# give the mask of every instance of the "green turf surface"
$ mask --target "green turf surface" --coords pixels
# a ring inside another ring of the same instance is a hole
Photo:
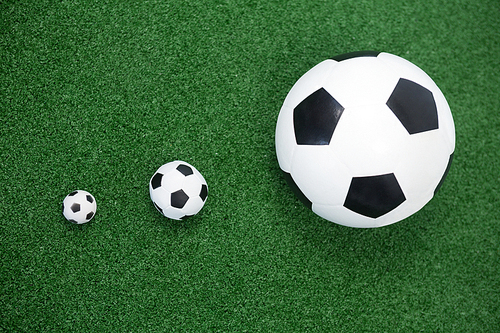
[[[500,332],[500,229],[499,225],[500,105],[500,4],[497,0],[261,1],[31,1],[0,1],[0,310],[0,330],[22,332],[157,332],[161,331],[382,332]],[[295,81],[315,64],[337,54],[366,49],[390,52],[412,61],[432,77],[448,99],[455,121],[457,139],[454,163],[440,192],[424,209],[404,221],[379,229],[354,229],[333,224],[314,215],[295,198],[280,173],[274,147],[275,122],[282,102]],[[158,166],[178,158],[196,166],[210,185],[207,203],[199,215],[183,223],[163,219],[150,202],[147,182]],[[64,196],[75,189],[86,189],[97,198],[97,216],[88,225],[76,226],[65,221],[60,210]]]

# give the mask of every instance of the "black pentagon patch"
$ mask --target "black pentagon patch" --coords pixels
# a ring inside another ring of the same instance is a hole
[[[294,193],[304,205],[310,209],[312,209],[312,203],[304,194],[300,189],[293,179],[291,175],[291,174],[288,173],[283,171],[284,177],[286,181]]]
[[[187,194],[181,189],[171,194],[171,206],[177,208],[182,209],[188,200],[189,198]]]
[[[207,185],[203,184],[200,192],[200,197],[204,202],[207,197],[208,193],[208,189]]]
[[[438,117],[436,104],[432,92],[420,85],[412,81],[401,78],[397,84],[386,104],[390,108],[410,134],[414,134],[432,130],[438,129]]]
[[[362,57],[376,57],[381,53],[377,51],[355,51],[357,52],[352,52],[335,56],[331,58],[331,59],[339,62],[345,60],[353,58]]]
[[[186,220],[192,217],[193,216],[195,215],[186,215],[180,218],[180,219],[184,221],[185,220]]]
[[[161,186],[161,181],[163,176],[164,175],[160,173],[156,173],[151,180],[151,185],[153,189],[155,189]]]
[[[185,176],[187,176],[193,174],[193,173],[192,169],[188,166],[183,164],[180,164],[176,169],[180,172]]]
[[[89,203],[93,203],[94,200],[92,196],[90,195],[86,195],[86,198]]]
[[[449,158],[449,160],[447,166],[443,175],[434,192],[434,196],[438,192],[442,185],[450,169],[451,165],[454,155],[454,153],[452,153]]]
[[[75,191],[71,192],[68,196],[73,196],[77,194],[78,192],[79,191]]]
[[[73,212],[76,213],[80,211],[80,204],[76,203],[75,203],[70,207]]]
[[[76,220],[70,219],[68,221],[74,224],[78,224],[78,222]]]
[[[94,212],[89,212],[86,216],[86,220],[88,220],[92,219],[93,215],[94,217]]]
[[[321,88],[310,95],[294,108],[293,118],[296,141],[298,145],[328,145],[330,141],[336,126],[341,116],[344,109],[324,88]]]
[[[359,214],[373,218],[377,218],[393,210],[406,200],[402,191],[394,174],[392,173],[383,175],[364,177],[354,177],[351,182],[344,204],[345,207]]]

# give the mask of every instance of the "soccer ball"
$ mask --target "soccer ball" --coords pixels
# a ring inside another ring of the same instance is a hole
[[[405,59],[386,53],[367,51],[345,54],[321,62],[306,73],[296,82],[286,97],[277,120],[275,143],[278,161],[288,183],[301,200],[319,216],[339,224],[354,227],[377,227],[395,223],[417,212],[433,197],[442,184],[450,167],[455,147],[455,132],[453,118],[444,95],[433,81],[424,71]]]
[[[67,195],[63,201],[63,214],[66,219],[71,222],[75,224],[83,224],[88,222],[95,216],[96,210],[96,203],[95,199],[89,192],[81,190],[76,190]]]
[[[158,211],[162,213],[166,217],[177,220],[181,220],[196,214],[201,210],[205,203],[208,193],[208,188],[205,179],[197,169],[188,163],[181,161],[173,161],[160,167],[152,177],[149,184],[150,197]]]

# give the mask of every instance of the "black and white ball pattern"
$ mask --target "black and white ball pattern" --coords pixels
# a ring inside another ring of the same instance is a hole
[[[319,216],[339,224],[355,227],[377,227],[397,222],[411,215],[423,207],[431,199],[441,186],[451,165],[455,146],[455,131],[451,111],[443,94],[431,78],[422,70],[407,60],[391,54],[367,51],[345,54],[323,61],[303,75],[294,85],[285,99],[278,118],[276,129],[276,150],[279,164],[288,183],[300,199]]]
[[[201,210],[205,203],[208,193],[208,188],[205,179],[197,169],[188,163],[181,161],[174,161],[163,165],[157,170],[150,180],[149,185],[150,197],[158,211],[162,213],[166,217],[177,220],[181,220],[196,214]]]
[[[76,190],[67,195],[63,202],[63,214],[66,219],[71,222],[75,224],[83,224],[89,222],[95,215],[97,206],[95,198],[88,192],[83,190]]]

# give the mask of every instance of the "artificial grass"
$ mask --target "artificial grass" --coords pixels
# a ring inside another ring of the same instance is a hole
[[[494,332],[500,330],[500,234],[498,230],[499,100],[500,5],[497,1],[337,2],[301,1],[210,1],[183,1],[59,1],[8,1],[1,4],[0,66],[1,148],[0,234],[1,328],[7,331],[240,331]],[[424,209],[402,222],[378,229],[352,229],[324,221],[302,206],[289,189],[280,173],[274,150],[274,127],[281,103],[296,79],[317,63],[338,53],[373,49],[393,53],[416,63],[434,79],[448,99],[455,121],[457,141],[454,163],[440,192]],[[158,166],[177,158],[195,165],[209,183],[209,197],[201,213],[184,223],[162,219],[149,200],[147,182]],[[68,224],[59,209],[65,195],[76,189],[87,189],[97,198],[97,215],[91,223],[81,226]]]

